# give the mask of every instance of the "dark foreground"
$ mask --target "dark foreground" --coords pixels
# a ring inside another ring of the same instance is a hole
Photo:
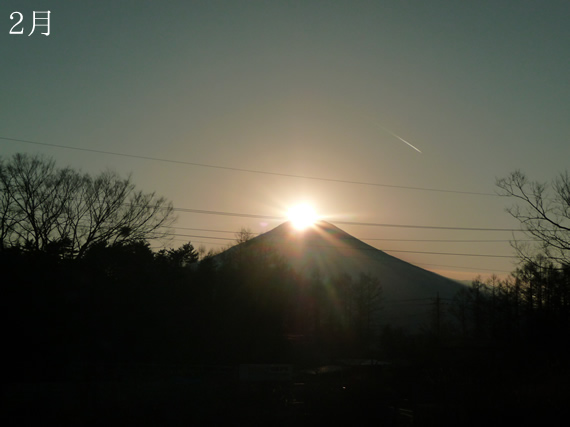
[[[76,378],[67,381],[3,383],[1,425],[43,425],[47,424],[101,426],[110,424],[175,426],[192,425],[269,425],[273,426],[334,425],[427,426],[533,425],[550,426],[567,425],[561,421],[567,419],[568,375],[561,374],[556,378],[538,378],[533,384],[504,386],[497,383],[485,384],[485,378],[466,374],[463,382],[440,370],[419,372],[413,368],[388,365],[338,364],[312,369],[291,369],[291,375],[284,378],[242,377],[239,367],[223,366],[178,367],[166,374],[154,366],[145,367],[152,373],[133,378],[132,374],[121,378],[107,373],[98,379]],[[139,371],[146,369],[138,366]]]

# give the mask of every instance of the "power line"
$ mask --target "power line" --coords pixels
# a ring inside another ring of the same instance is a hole
[[[428,229],[445,230],[477,231],[483,231],[506,232],[523,232],[523,230],[518,229],[496,228],[463,227],[434,226],[416,225],[395,224],[379,223],[352,222],[348,221],[335,221],[335,223],[344,225],[365,226],[387,227],[396,228]]]
[[[443,265],[439,264],[421,263],[414,263],[414,265],[418,265],[438,267],[452,268],[472,270],[485,271],[494,272],[511,273],[511,271],[494,269],[490,269],[471,267],[463,266]]]
[[[356,185],[371,186],[391,188],[421,191],[426,191],[446,193],[485,196],[492,196],[499,197],[494,193],[478,192],[431,188],[385,184],[361,181],[349,180],[284,173],[259,170],[209,164],[161,158],[139,155],[84,148],[75,147],[57,144],[45,143],[21,139],[5,137],[0,136],[0,140],[10,141],[49,147],[103,154],[110,155],[169,163],[200,167],[233,171],[238,172],[269,175],[293,178],[332,182]]]
[[[226,233],[230,233],[234,234],[239,233],[239,231],[219,230],[213,229],[195,228],[185,227],[175,226],[174,228],[186,230],[204,231],[211,232]],[[253,233],[253,232],[250,234],[254,235],[258,235],[261,233]]]
[[[465,266],[447,265],[427,263],[419,263],[412,263],[417,266],[426,266],[452,268],[466,270],[472,270],[493,272],[506,273],[511,273],[511,271],[494,269],[489,269]],[[443,255],[467,256],[486,257],[515,258],[512,256],[485,254],[466,254],[444,253]],[[189,235],[174,233],[169,235],[181,237],[192,237],[230,241],[235,240],[230,238],[223,238],[217,237]],[[215,242],[209,242],[196,240],[192,240],[193,244],[198,243],[207,244],[224,245],[223,243]],[[429,254],[442,254],[442,253],[423,251],[425,252],[415,251],[400,251],[403,252]],[[379,250],[387,252],[397,252],[397,250],[370,248],[361,248],[365,250]],[[334,247],[340,247],[333,245],[311,245],[311,246]],[[174,240],[187,242],[187,239],[172,239]],[[349,255],[344,256],[355,257]]]
[[[376,240],[401,241],[452,242],[508,242],[508,240],[444,240],[430,239],[426,240],[418,239],[372,239],[360,238],[356,237],[360,240]],[[463,266],[447,265],[427,263],[413,263],[416,265],[461,269],[504,273],[509,273],[512,271]],[[210,236],[201,236],[172,233],[171,235],[181,237],[193,237],[211,239],[231,241],[236,239],[230,238],[225,238]],[[228,233],[235,233],[232,231],[196,228],[176,227],[177,228],[193,230],[208,231]],[[476,256],[499,257],[508,257],[503,255],[477,254],[462,254],[459,256]],[[208,242],[192,240],[192,243],[197,243],[223,245],[223,243],[215,242]],[[434,252],[419,252],[417,253],[435,254],[439,254]],[[179,241],[188,241],[185,239],[173,239]],[[388,249],[385,249],[386,252],[395,252]],[[328,246],[335,246],[333,245],[325,245]]]
[[[426,263],[417,263],[415,262],[411,265],[419,266],[424,265],[422,266],[444,267],[449,268],[453,268],[465,270],[472,270],[483,271],[494,272],[511,273],[511,271],[504,270],[490,269],[462,266],[446,265]],[[225,244],[218,242],[209,242],[192,240],[191,244],[197,243],[213,245],[219,245],[223,246]],[[178,241],[188,242],[188,239],[172,239]]]
[[[463,227],[434,226],[418,225],[400,224],[378,223],[357,222],[345,221],[333,221],[337,224],[359,226],[371,226],[380,227],[403,228],[425,229],[448,230],[475,231],[513,232],[523,232],[525,231],[520,229],[498,228]],[[196,213],[200,214],[239,217],[278,220],[286,220],[286,218],[279,216],[240,213],[208,210],[185,208],[173,208],[174,211],[189,213]]]
[[[423,251],[410,251],[385,249],[371,248],[387,252],[400,252],[424,254],[447,255],[465,256],[484,257],[509,258],[516,258],[516,256],[487,254],[468,254],[446,253]],[[482,271],[493,271],[510,273],[510,271],[503,270],[476,268],[476,267],[457,266],[422,263],[416,263],[414,264],[421,265],[454,268],[479,270]],[[236,239],[233,238],[228,238],[209,236],[186,235],[182,234],[173,233],[168,235],[183,237],[193,237],[211,239],[232,241]],[[403,241],[423,241],[448,242],[447,240],[419,240],[409,239],[405,240],[391,239],[367,239],[357,238],[360,240],[380,240]],[[484,240],[465,241],[459,240],[458,241],[450,240],[449,242],[487,242]],[[318,245],[316,246],[335,247],[340,247],[342,246],[330,245]],[[207,243],[214,244],[214,242],[193,241],[197,243]],[[502,240],[489,240],[492,242],[505,242]],[[218,230],[211,230],[214,231],[222,232]],[[230,231],[222,231],[225,232],[230,233]],[[196,229],[200,231],[204,229]]]
[[[406,242],[419,242],[442,243],[504,243],[511,242],[513,239],[411,239],[389,238],[374,238],[354,236],[356,238],[363,241],[383,241]],[[184,230],[189,230],[236,234],[240,231],[223,230],[213,229],[196,228],[175,226],[174,228]],[[540,241],[539,239],[517,239],[517,242],[527,242]],[[251,235],[257,236],[264,233],[257,233],[251,232]]]
[[[166,233],[167,236],[186,237],[199,238],[203,238],[219,240],[235,241],[235,238],[228,238],[212,236],[191,235],[190,235],[175,233]]]
[[[420,263],[418,262],[413,265],[420,265],[438,267],[452,268],[472,270],[495,272],[510,273],[511,271],[506,270],[490,269],[464,266],[460,266],[425,263]],[[236,238],[225,238],[210,236],[205,236],[189,235],[174,233],[169,234],[169,236],[188,237],[192,237],[230,241],[234,241]],[[515,256],[484,254],[465,254],[443,253],[445,255],[471,256],[484,257],[493,257],[516,258]],[[214,244],[219,245],[224,245],[223,243],[215,242],[209,242],[192,240],[192,243]],[[436,252],[431,252],[423,251],[425,252],[413,251],[400,251],[405,252],[425,254],[441,254]],[[370,250],[377,249],[386,252],[395,252],[398,250],[383,249],[371,248]],[[174,240],[187,242],[187,239],[172,239]],[[335,247],[335,245],[319,245],[317,246]],[[211,230],[215,232],[220,230]],[[228,233],[231,231],[223,231]],[[367,239],[359,239],[363,241]],[[411,242],[415,240],[407,240]],[[366,250],[368,249],[364,248],[362,249]]]
[[[503,243],[510,242],[513,240],[501,239],[494,239],[482,240],[476,239],[468,240],[446,239],[397,239],[389,238],[391,239],[383,238],[362,238],[358,237],[359,240],[368,241],[385,241],[408,242],[427,242],[450,243]],[[522,242],[541,241],[537,239],[521,239],[516,242]]]
[[[479,257],[502,258],[517,258],[516,256],[510,255],[486,254],[474,254],[454,253],[438,252],[416,251],[398,250],[382,249],[382,251],[389,252],[407,253],[424,254],[440,255],[455,256],[462,256]]]
[[[211,245],[215,245],[224,246],[228,243],[214,242],[209,242],[194,240],[193,240],[190,242],[191,244],[198,243]],[[172,238],[174,239],[169,239],[169,241],[176,241],[185,242],[189,242],[189,240],[187,239],[182,239]],[[165,245],[163,245],[159,247],[165,247]]]
[[[492,254],[474,254],[441,252],[419,251],[414,251],[390,249],[380,249],[372,247],[359,248],[362,250],[370,250],[372,251],[377,250],[385,252],[413,253],[418,254],[444,255],[451,256],[465,256],[478,257],[501,258],[515,258],[517,256]],[[205,238],[210,239],[232,241],[236,239],[212,236],[191,235],[175,233],[166,233],[167,236],[198,238]],[[336,248],[344,249],[345,247],[341,245],[327,244],[308,244],[307,246],[315,247]]]
[[[284,221],[288,219],[281,216],[276,216],[257,214],[251,214],[230,212],[218,211],[207,210],[187,208],[173,208],[173,211],[189,213],[193,213],[210,215],[227,216],[237,217],[252,218],[264,219],[279,220]]]

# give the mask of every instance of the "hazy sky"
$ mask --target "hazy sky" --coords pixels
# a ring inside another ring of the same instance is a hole
[[[461,192],[495,193],[495,179],[519,168],[535,179],[548,181],[570,166],[570,3],[566,1],[191,1],[86,1],[1,1],[0,6],[0,137],[146,157],[282,174]],[[0,140],[0,155],[9,156],[16,152],[41,153],[54,158],[60,164],[96,173],[109,168],[131,176],[139,188],[166,196],[177,208],[283,217],[290,206],[302,201],[312,203],[318,212],[354,236],[407,261],[456,279],[512,271],[513,258],[434,254],[443,253],[511,256],[510,232],[400,228],[346,225],[336,221],[448,227],[508,228],[519,226],[503,209],[512,202],[496,196],[441,192],[307,179],[196,166]],[[232,240],[242,225],[257,233],[269,230],[281,221],[178,211],[177,234],[202,237],[176,237],[173,246],[189,241],[215,248]],[[47,27],[33,28],[33,11],[51,11],[50,36],[41,35]],[[22,12],[24,35],[9,34],[14,10]],[[502,240],[490,242],[413,241],[409,240]],[[422,150],[417,152],[394,135]]]

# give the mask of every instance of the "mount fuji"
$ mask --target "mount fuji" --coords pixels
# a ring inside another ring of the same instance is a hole
[[[296,229],[290,222],[286,222],[269,231],[225,251],[228,255],[237,250],[246,251],[267,251],[274,252],[287,262],[300,277],[309,278],[317,272],[324,281],[343,274],[347,274],[356,278],[363,273],[378,279],[382,288],[382,323],[415,329],[427,325],[433,317],[435,300],[449,300],[465,285],[421,268],[390,255],[365,243],[326,221],[319,221],[303,230]]]

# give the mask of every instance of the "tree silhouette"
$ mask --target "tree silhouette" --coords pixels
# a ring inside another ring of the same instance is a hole
[[[61,255],[72,258],[81,258],[89,247],[103,242],[111,244],[124,243],[164,237],[163,230],[173,222],[172,205],[163,198],[137,190],[129,177],[125,179],[110,170],[94,177],[69,168],[57,168],[53,160],[24,154],[17,154],[7,161],[0,160],[0,236],[2,240],[0,248],[19,246],[30,250],[47,251],[59,251]]]
[[[252,232],[250,228],[248,228],[242,227],[239,232],[235,233],[236,240],[236,244],[240,245],[238,244],[244,243],[250,240],[254,237],[254,233]]]
[[[506,210],[513,216],[519,220],[524,230],[532,237],[539,241],[540,252],[553,261],[560,264],[570,264],[570,176],[567,171],[559,175],[551,184],[553,192],[549,192],[547,184],[534,181],[529,181],[525,174],[517,170],[506,177],[497,180],[496,184],[501,195],[514,198],[523,202],[522,206],[514,205]],[[519,242],[514,242],[513,246],[523,261],[533,261],[534,255],[532,248]]]
[[[189,242],[176,249],[161,249],[156,255],[157,260],[161,261],[167,265],[171,267],[186,267],[190,265],[198,262],[199,256],[198,252],[190,242]]]

